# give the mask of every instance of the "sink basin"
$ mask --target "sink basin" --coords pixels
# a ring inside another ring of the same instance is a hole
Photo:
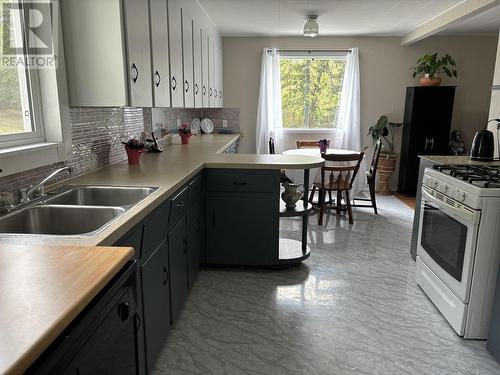
[[[0,233],[7,234],[34,234],[57,235],[79,235],[90,234],[102,229],[112,220],[123,213],[126,209],[119,207],[100,207],[78,206],[40,205],[25,208],[0,218]]]
[[[73,188],[56,196],[46,200],[47,204],[69,205],[92,206],[102,206],[125,207],[134,205],[158,189],[154,188],[144,187],[126,187],[104,186],[82,186]]]

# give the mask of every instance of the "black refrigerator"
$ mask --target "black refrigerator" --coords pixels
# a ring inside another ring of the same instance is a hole
[[[407,196],[412,196],[416,194],[419,166],[419,155],[449,155],[449,141],[455,93],[455,87],[449,86],[425,87],[419,86],[417,87],[407,87],[406,96],[402,142],[400,161],[398,192]]]

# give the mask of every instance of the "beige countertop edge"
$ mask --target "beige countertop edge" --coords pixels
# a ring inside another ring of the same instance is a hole
[[[37,332],[32,333],[29,338],[23,337],[21,342],[13,342],[9,347],[15,352],[18,348],[20,353],[11,353],[15,358],[9,361],[8,356],[0,358],[0,373],[11,374],[24,373],[84,309],[112,279],[133,256],[135,249],[129,247],[113,248],[113,255],[106,254],[106,263],[110,265],[103,272],[98,274],[98,279],[90,279],[91,273],[80,272],[81,278],[80,284],[76,285],[75,292],[81,288],[85,291],[75,299],[69,302],[65,309],[57,313],[57,318],[52,321],[50,326],[40,328],[41,330],[46,329],[37,337],[33,337]],[[33,251],[50,251],[59,252],[59,256],[72,250],[83,251],[78,247],[74,248],[71,246],[50,246],[42,249],[38,247]],[[104,259],[105,255],[100,252],[110,248],[94,248],[90,250],[97,250],[99,253],[93,257]],[[27,246],[14,246],[14,248],[24,249]],[[53,277],[47,276],[48,281],[51,283]],[[37,278],[38,287],[40,287],[40,279]],[[0,324],[5,323],[4,319],[0,319]],[[21,328],[16,325],[18,331]],[[8,336],[12,340],[12,334]],[[2,340],[7,339],[4,335]],[[99,270],[103,269],[101,264]],[[20,276],[24,273],[19,272]]]
[[[225,169],[233,168],[238,169],[297,169],[318,168],[325,164],[322,158],[309,156],[289,155],[223,154],[222,152],[239,138],[239,135],[215,135],[210,138],[203,136],[194,140],[193,144],[202,143],[201,138],[223,140],[222,147],[216,146],[216,151],[209,155],[203,155],[204,151],[200,150],[200,155],[186,165],[173,165],[174,172],[182,172],[173,181],[162,186],[158,182],[149,184],[144,181],[129,183],[126,177],[126,183],[115,180],[125,181],[122,177],[136,173],[133,169],[129,169],[126,162],[121,162],[63,182],[57,185],[86,185],[99,184],[106,185],[145,186],[158,187],[158,190],[127,211],[95,236],[70,236],[66,237],[48,236],[0,235],[0,245],[13,244],[31,245],[38,244],[61,246],[108,246],[112,245],[146,217],[151,212],[197,174],[204,169],[220,168]],[[143,170],[149,167],[156,168],[157,164],[163,162],[162,155],[167,159],[170,153],[177,152],[179,148],[166,150],[163,154],[149,155],[150,159],[144,159]],[[116,177],[108,174],[110,170],[118,170]],[[186,152],[190,157],[193,149],[186,148]],[[175,155],[179,157],[183,152],[181,147],[181,152]],[[141,174],[141,167],[136,167],[139,172]],[[206,147],[214,147],[209,143]]]
[[[469,155],[452,156],[440,155],[420,155],[419,157],[426,160],[442,164],[470,165],[500,166],[500,161],[498,160],[491,162],[475,161],[470,159]]]

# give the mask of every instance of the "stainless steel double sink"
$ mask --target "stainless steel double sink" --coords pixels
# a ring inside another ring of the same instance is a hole
[[[141,187],[99,186],[79,186],[67,188],[62,192],[48,197],[41,201],[30,204],[23,208],[0,218],[0,235],[9,234],[33,234],[42,235],[75,236],[82,235],[89,236],[96,235],[103,230],[114,220],[157,190],[159,188]]]

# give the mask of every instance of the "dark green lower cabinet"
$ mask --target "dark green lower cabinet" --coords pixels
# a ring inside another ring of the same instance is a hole
[[[278,240],[277,236],[278,230],[276,199],[268,195],[231,195],[226,196],[206,196],[206,233],[207,263],[211,264],[254,265],[271,265],[278,249]]]
[[[187,243],[186,220],[184,216],[171,230],[168,235],[168,239],[170,260],[171,282],[171,301],[172,323],[176,320],[180,313],[183,303],[186,299],[188,288],[188,282],[187,271],[188,267],[187,260]]]
[[[170,328],[170,280],[168,242],[164,241],[141,267],[143,306],[144,314],[143,314],[145,334],[146,350],[146,360],[149,373],[152,371],[157,356],[161,349]]]
[[[187,256],[188,264],[188,274],[189,288],[192,288],[198,273],[201,261],[201,258],[203,235],[202,201],[200,200],[191,207],[188,212],[188,224],[187,228],[188,252]]]
[[[134,325],[135,305],[131,289],[129,289],[123,294],[118,302],[108,312],[102,321],[79,351],[77,356],[64,372],[66,374],[90,375],[97,374],[136,374],[137,368],[136,357],[135,330]]]

